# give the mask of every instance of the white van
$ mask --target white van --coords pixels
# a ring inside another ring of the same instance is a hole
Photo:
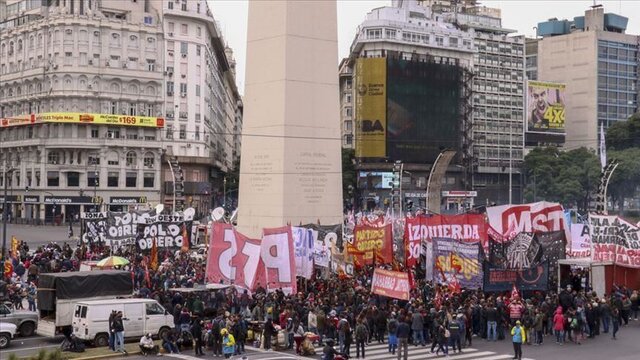
[[[78,338],[87,341],[93,341],[96,346],[108,346],[109,326],[108,320],[112,310],[123,312],[124,334],[126,338],[140,338],[143,334],[150,333],[161,337],[174,326],[173,316],[160,305],[155,299],[113,299],[111,300],[94,300],[77,302],[72,320],[73,332]]]

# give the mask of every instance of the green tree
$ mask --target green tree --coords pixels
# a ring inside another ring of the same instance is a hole
[[[343,198],[346,203],[351,203],[352,199],[357,196],[357,179],[355,153],[355,149],[348,149],[342,148],[342,178],[343,194]]]
[[[640,147],[633,147],[618,151],[607,151],[608,158],[617,160],[619,164],[613,174],[608,186],[608,194],[614,202],[618,204],[618,208],[620,215],[624,215],[624,205],[625,199],[633,197],[640,185]]]
[[[630,148],[640,148],[640,112],[633,114],[627,121],[620,121],[616,122],[609,127],[606,132],[606,144],[608,150],[622,150]]]
[[[559,202],[568,207],[577,206],[580,211],[586,211],[589,205],[590,195],[597,187],[600,174],[599,161],[594,152],[584,148],[567,151],[552,147],[534,149],[525,157],[524,170],[528,180],[525,189],[525,197],[527,201],[538,201],[542,200]]]

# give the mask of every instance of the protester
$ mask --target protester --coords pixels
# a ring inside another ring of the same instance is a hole
[[[514,327],[511,329],[511,333],[514,350],[515,354],[513,359],[522,360],[522,344],[526,342],[526,329],[521,325],[521,321],[517,320]]]
[[[222,339],[223,343],[223,353],[225,358],[230,358],[235,352],[235,340],[232,334],[230,334],[226,328],[221,330]]]
[[[400,318],[399,324],[397,328],[398,347],[398,351],[397,358],[398,360],[402,359],[407,360],[408,356],[408,346],[409,334],[411,329],[408,323],[410,320],[410,318]]]
[[[158,345],[155,345],[153,341],[152,335],[153,334],[149,333],[147,334],[142,336],[139,343],[139,347],[141,352],[144,356],[148,356],[149,354],[154,355],[158,354],[159,353],[159,349]]]

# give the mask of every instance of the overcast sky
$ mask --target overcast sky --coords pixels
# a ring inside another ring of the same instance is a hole
[[[482,5],[502,9],[502,23],[504,27],[516,30],[518,34],[533,36],[535,32],[533,28],[539,22],[555,17],[559,19],[571,19],[575,16],[584,15],[584,11],[594,4],[592,0],[483,0]],[[214,16],[219,24],[226,42],[233,49],[237,63],[237,81],[240,92],[244,94],[244,77],[248,4],[248,0],[208,0]],[[377,7],[391,5],[391,0],[338,0],[338,30],[339,52],[340,59],[347,55],[357,27],[364,19],[368,11]],[[640,35],[640,0],[600,0],[596,2],[604,5],[605,11],[619,14],[629,18],[627,33]],[[339,59],[335,59],[337,68]],[[270,1],[268,0],[253,0],[257,1]]]

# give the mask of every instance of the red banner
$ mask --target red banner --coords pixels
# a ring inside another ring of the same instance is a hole
[[[374,256],[376,264],[382,263],[387,264],[392,263],[393,259],[393,236],[391,224],[388,224],[382,227],[373,227],[361,225],[356,225],[354,231],[354,245],[356,252],[353,254],[356,262],[362,265],[374,263]]]
[[[264,263],[261,258],[261,245],[259,240],[251,239],[236,231],[235,235],[238,251],[231,261],[231,265],[235,268],[235,284],[249,289],[254,290],[260,286],[266,287],[266,276]]]
[[[410,300],[410,287],[408,274],[401,272],[384,270],[376,267],[373,274],[371,292],[379,295],[402,300]]]
[[[267,290],[272,290],[281,289],[286,294],[294,294],[297,292],[295,270],[295,259],[293,245],[293,239],[291,229],[288,225],[280,228],[264,229],[261,244],[261,257],[264,263],[266,272]]]
[[[543,202],[537,202],[528,204],[516,205],[508,205],[496,206],[487,208],[487,214],[490,226],[508,239],[512,238],[516,235],[522,232],[533,233],[543,233],[557,231],[565,231],[566,239],[571,239],[571,235],[564,216],[564,211],[561,205],[557,203]]]
[[[405,237],[409,243],[417,241],[421,242],[426,241],[430,242],[435,238],[445,238],[457,240],[467,243],[473,243],[480,242],[483,248],[487,249],[488,245],[487,225],[483,216],[475,214],[464,214],[462,215],[439,215],[428,217],[419,217],[406,220]]]
[[[426,240],[420,232],[414,233],[412,229],[420,229],[421,224],[423,217],[416,217],[412,218],[405,218],[405,224],[404,239],[405,251],[406,267],[412,267],[416,265],[420,257],[421,253],[421,243]]]
[[[222,223],[213,223],[207,261],[206,276],[207,282],[214,283],[219,283],[223,281],[227,284],[235,280],[235,269],[232,264],[232,259],[236,254],[238,248],[234,232],[233,225]]]

